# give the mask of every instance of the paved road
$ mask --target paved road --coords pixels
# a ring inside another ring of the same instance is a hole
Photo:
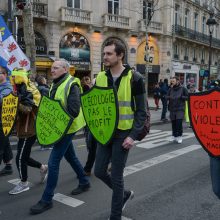
[[[183,144],[168,143],[168,138],[170,135],[170,124],[152,126],[151,134],[144,140],[136,143],[136,147],[131,150],[125,172],[125,184],[127,188],[133,189],[135,193],[135,198],[128,205],[123,213],[124,219],[147,220],[205,220],[220,219],[220,202],[213,194],[211,190],[209,171],[209,163],[207,154],[201,148],[194,136],[191,129],[185,128]],[[91,180],[92,187],[90,191],[74,197],[70,195],[71,190],[77,185],[77,178],[67,163],[63,160],[61,164],[61,169],[59,181],[56,191],[54,204],[54,208],[40,215],[34,216],[29,216],[29,207],[40,199],[44,186],[39,184],[39,171],[31,168],[29,170],[29,181],[33,184],[30,190],[22,194],[14,196],[8,196],[8,192],[16,181],[17,175],[16,170],[12,176],[1,177],[0,181],[0,219],[7,220],[45,219],[50,220],[66,219],[87,220],[107,220],[109,216],[109,210],[111,199],[111,191],[100,181],[92,175]],[[78,146],[75,150],[84,164],[86,157],[86,150],[83,139],[78,139],[73,142]],[[50,151],[40,151],[38,146],[32,152],[33,157],[42,161],[47,161]]]

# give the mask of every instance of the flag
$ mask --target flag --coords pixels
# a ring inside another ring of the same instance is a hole
[[[4,66],[5,67],[10,71],[11,71],[15,68],[23,68],[27,70],[31,69],[30,68],[30,61],[20,48],[12,35],[9,30],[2,16],[0,14],[0,66]]]

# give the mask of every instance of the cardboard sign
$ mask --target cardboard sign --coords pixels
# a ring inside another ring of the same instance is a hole
[[[220,156],[220,89],[215,89],[209,91],[197,93],[190,94],[189,101],[189,114],[192,127],[195,134],[198,140],[202,146],[207,152],[213,156],[218,157]]]
[[[4,97],[2,103],[2,113],[1,117],[3,130],[4,135],[7,136],[9,135],[14,125],[17,113],[18,101],[18,97],[10,93],[10,94]]]
[[[94,86],[92,89],[82,95],[81,96],[81,101],[83,113],[87,124],[92,134],[97,141],[103,145],[104,145],[108,144],[112,137],[117,126],[118,122],[118,110],[116,98],[117,97],[113,89],[114,88],[107,88]]]
[[[35,129],[36,127],[36,133],[39,144],[44,146],[48,146],[52,145],[57,142],[65,135],[69,128],[72,122],[71,116],[68,115],[65,111],[61,105],[60,101],[55,100],[51,100],[51,99],[45,96],[43,96],[40,103],[37,115]]]

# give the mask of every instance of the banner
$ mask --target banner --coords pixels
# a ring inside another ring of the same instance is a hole
[[[25,68],[23,69],[29,70],[30,68],[30,62],[26,56],[22,51],[13,37],[8,28],[2,16],[0,14],[0,66],[2,66],[7,67],[9,71],[11,71],[15,68]]]
[[[92,134],[97,141],[103,145],[104,145],[108,144],[114,134],[116,128],[118,123],[118,108],[116,102],[117,97],[113,89],[114,88],[108,88],[93,86],[92,89],[85,93],[81,95],[81,101],[83,113],[88,126]]]
[[[10,94],[4,97],[2,101],[2,116],[1,114],[2,126],[4,135],[7,136],[9,135],[14,125],[17,113],[18,101],[18,97],[13,95],[11,92]]]
[[[196,93],[190,93],[189,98],[189,114],[192,127],[197,139],[205,150],[211,155],[216,157],[220,157],[220,89],[215,88],[215,89],[208,91]]]
[[[36,131],[37,139],[40,145],[47,146],[53,145],[53,144],[57,142],[65,135],[69,128],[72,122],[72,121],[71,117],[67,114],[63,108],[60,103],[60,101],[55,100],[51,100],[51,99],[45,96],[43,96],[40,103],[37,115],[36,122]]]

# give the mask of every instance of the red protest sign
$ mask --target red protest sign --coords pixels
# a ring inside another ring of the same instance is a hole
[[[198,140],[204,149],[213,156],[220,157],[220,90],[216,88],[209,91],[198,93],[190,94],[189,101],[189,112],[191,124],[194,132]]]

